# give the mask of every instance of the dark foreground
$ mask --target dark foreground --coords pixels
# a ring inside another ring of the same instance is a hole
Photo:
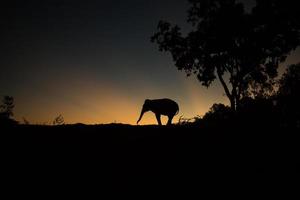
[[[4,135],[4,162],[2,162],[6,169],[9,180],[20,181],[26,184],[29,179],[37,182],[54,181],[58,184],[65,181],[72,182],[91,179],[108,187],[119,188],[123,190],[135,188],[142,188],[148,184],[157,187],[192,185],[201,181],[204,177],[225,176],[231,177],[236,176],[260,176],[266,173],[278,176],[279,172],[292,175],[299,172],[299,134],[297,130],[280,130],[276,133],[272,129],[267,130],[251,128],[246,130],[221,127],[215,128],[207,128],[176,126],[170,127],[144,126],[112,125],[87,126],[83,125],[68,125],[66,126],[18,126],[7,129],[0,134]]]

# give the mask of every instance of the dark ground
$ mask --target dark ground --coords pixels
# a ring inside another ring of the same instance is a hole
[[[246,131],[239,128],[234,130],[228,127],[206,128],[179,126],[165,127],[147,126],[111,125],[89,125],[41,126],[22,125],[6,129],[1,133],[4,137],[4,153],[3,172],[8,176],[10,181],[27,184],[27,180],[33,180],[37,183],[41,183],[53,181],[57,184],[74,183],[80,180],[92,180],[107,187],[118,188],[125,190],[136,188],[141,189],[147,185],[163,188],[172,185],[176,187],[187,186],[193,186],[202,181],[218,176],[239,177],[259,177],[268,174],[276,176],[280,174],[288,174],[292,175],[299,172],[299,132],[295,130],[271,130],[256,129],[249,127]]]

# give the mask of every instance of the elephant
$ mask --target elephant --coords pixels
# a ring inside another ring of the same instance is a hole
[[[170,99],[165,98],[163,99],[155,99],[149,100],[151,99],[146,99],[144,102],[140,116],[137,122],[137,124],[139,123],[143,116],[145,112],[151,111],[155,114],[158,124],[158,125],[162,125],[161,120],[161,115],[163,115],[168,116],[168,120],[167,125],[171,125],[173,117],[178,114],[179,110],[179,108],[178,104],[174,101]]]

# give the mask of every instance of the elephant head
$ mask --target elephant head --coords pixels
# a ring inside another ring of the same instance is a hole
[[[178,104],[174,101],[170,99],[157,99],[149,100],[151,99],[146,99],[144,103],[141,111],[140,116],[137,122],[137,124],[139,123],[143,116],[145,112],[151,111],[155,114],[158,124],[161,125],[160,115],[164,115],[168,116],[168,123],[166,124],[170,125],[174,116],[178,113],[179,109],[179,108]]]
[[[145,112],[147,112],[151,110],[151,100],[147,99],[144,101],[144,102],[141,112],[140,116],[137,122],[137,125],[139,123],[143,116]]]

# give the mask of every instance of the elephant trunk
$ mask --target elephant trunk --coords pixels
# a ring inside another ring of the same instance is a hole
[[[143,116],[145,112],[145,109],[143,108],[140,115],[139,120],[138,118],[137,125],[139,123]]]

